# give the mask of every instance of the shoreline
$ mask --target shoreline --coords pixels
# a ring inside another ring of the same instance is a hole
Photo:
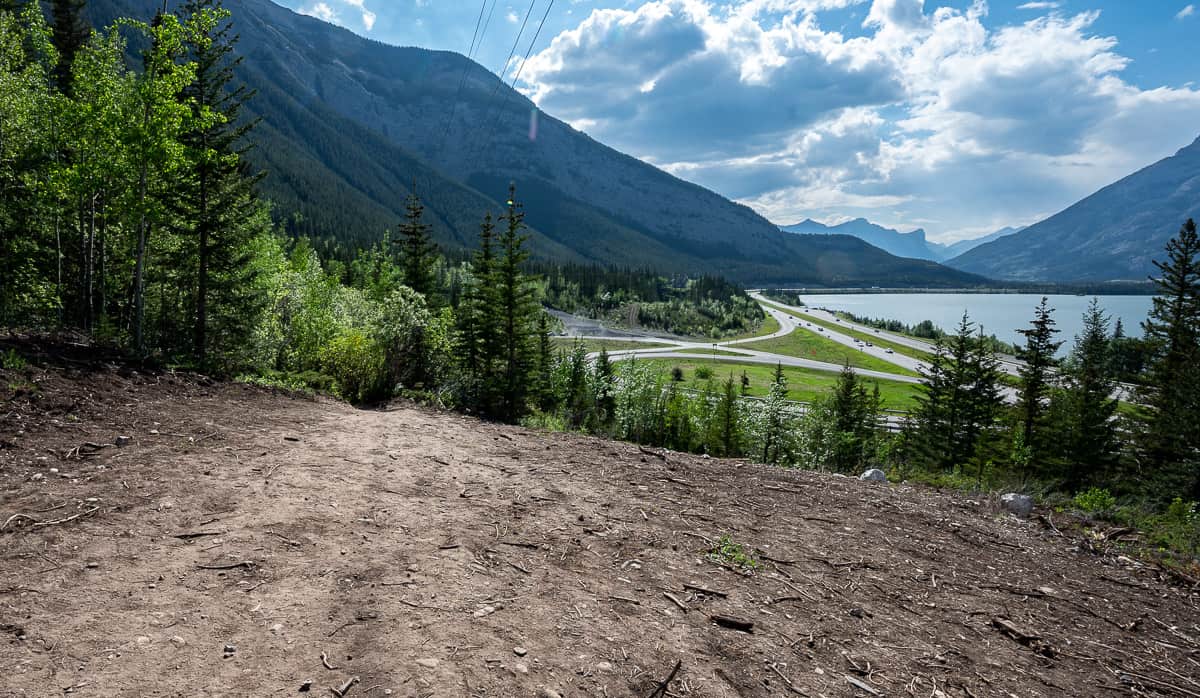
[[[1119,288],[1103,289],[1095,287],[1082,291],[1077,287],[1041,287],[1033,289],[1021,288],[915,288],[893,287],[839,287],[835,288],[771,285],[762,287],[746,289],[750,292],[761,292],[766,290],[825,295],[875,294],[880,295],[909,294],[939,294],[944,295],[961,294],[984,295],[1037,295],[1060,296],[1155,296],[1154,287],[1147,285],[1146,289],[1123,289]]]

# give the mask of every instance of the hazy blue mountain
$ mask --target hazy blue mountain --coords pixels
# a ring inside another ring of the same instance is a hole
[[[995,232],[978,238],[963,240],[947,245],[941,245],[944,251],[944,256],[937,261],[942,261],[950,259],[963,254],[970,250],[982,245],[1019,232],[1025,227],[1009,227],[1005,227]]]
[[[1151,261],[1164,258],[1164,246],[1188,218],[1200,218],[1200,143],[1199,139],[1168,157],[1108,186],[1057,214],[1015,234],[978,247],[950,261],[951,266],[992,277],[1016,280],[1073,281],[1144,280],[1155,271]]]
[[[918,229],[905,233],[873,223],[864,218],[859,218],[835,225],[826,225],[809,218],[797,224],[780,227],[786,232],[812,234],[844,234],[854,236],[896,256],[937,261],[951,256],[947,246],[928,241],[924,229]]]
[[[673,271],[716,272],[750,283],[962,286],[982,283],[979,277],[925,262],[898,259],[867,245],[833,236],[785,235],[754,211],[609,148],[538,109],[485,68],[456,53],[386,45],[263,0],[225,0],[241,39],[239,77],[259,93],[249,109],[263,119],[251,158],[270,172],[263,186],[291,231],[351,245],[376,239],[401,216],[404,198],[413,187],[425,202],[440,243],[449,247],[471,247],[484,210],[498,210],[513,182],[535,232],[531,246],[540,257]],[[90,13],[101,25],[122,14],[149,18],[162,0],[91,0]]]

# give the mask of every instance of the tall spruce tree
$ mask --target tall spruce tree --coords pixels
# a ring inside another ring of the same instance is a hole
[[[1117,436],[1114,421],[1118,403],[1112,396],[1116,383],[1112,376],[1108,320],[1097,299],[1093,299],[1083,317],[1083,330],[1076,338],[1070,360],[1064,368],[1064,386],[1060,396],[1062,425],[1059,448],[1066,465],[1063,472],[1064,484],[1068,491],[1076,491],[1097,481],[1097,477],[1115,464],[1117,449]]]
[[[75,55],[87,42],[92,29],[84,17],[83,11],[87,0],[53,0],[50,4],[53,31],[52,40],[60,59],[54,70],[55,83],[61,92],[67,95],[73,94],[72,71]]]
[[[248,292],[253,276],[247,249],[262,218],[255,215],[262,205],[254,189],[265,173],[251,172],[244,156],[248,150],[247,137],[259,121],[241,118],[243,107],[254,94],[243,85],[234,85],[234,70],[242,59],[233,55],[238,38],[232,31],[229,12],[222,8],[222,0],[188,0],[182,11],[189,28],[188,57],[196,64],[195,77],[181,95],[192,110],[191,128],[182,137],[192,169],[173,191],[183,234],[194,246],[192,293],[195,300],[191,334],[193,356],[201,368],[208,366],[214,328],[220,336],[216,346],[238,347],[252,331],[246,320],[257,316],[256,297]]]
[[[845,364],[833,391],[829,397],[829,409],[836,441],[833,445],[831,467],[839,472],[850,472],[860,469],[868,463],[873,453],[876,442],[881,412],[881,403],[877,384],[873,392],[869,392],[849,364]]]
[[[744,433],[738,409],[739,390],[731,372],[717,396],[713,414],[709,423],[708,437],[706,447],[709,454],[719,457],[735,457],[741,455],[744,438]]]
[[[554,387],[554,356],[551,342],[549,314],[542,311],[538,316],[536,330],[537,334],[536,343],[536,354],[534,370],[534,381],[533,398],[539,410],[545,413],[551,413],[555,408],[556,397]]]
[[[480,226],[479,247],[474,254],[471,265],[471,277],[463,294],[463,299],[458,312],[457,344],[460,364],[474,383],[478,384],[491,375],[494,361],[498,359],[499,313],[499,304],[494,282],[496,268],[495,245],[495,226],[489,212]]]
[[[1047,403],[1052,383],[1052,372],[1057,366],[1056,354],[1062,345],[1062,341],[1055,341],[1054,336],[1059,332],[1052,316],[1053,309],[1048,307],[1048,299],[1044,296],[1036,309],[1034,317],[1029,328],[1017,330],[1025,339],[1024,347],[1018,347],[1017,357],[1024,362],[1019,371],[1020,378],[1018,408],[1023,445],[1028,451],[1028,465],[1035,468],[1044,464],[1053,449],[1047,416]]]
[[[765,402],[762,416],[763,424],[762,428],[763,436],[762,462],[769,464],[777,464],[783,460],[786,432],[787,406],[788,382],[781,363],[777,363],[773,374],[771,387]]]
[[[438,306],[435,266],[437,258],[437,250],[430,237],[431,227],[423,221],[424,208],[417,196],[413,194],[406,199],[405,218],[399,227],[399,237],[397,241],[401,250],[401,263],[404,275],[405,284],[424,296],[431,307]]]
[[[962,469],[976,457],[984,431],[992,427],[1002,402],[997,383],[999,379],[998,363],[987,348],[982,332],[974,334],[975,326],[965,312],[954,335],[936,340],[932,357],[926,367],[921,367],[922,386],[910,427],[909,443],[912,449],[911,458],[914,463],[938,470]]]
[[[1150,314],[1143,327],[1152,352],[1143,399],[1144,409],[1140,441],[1148,463],[1156,471],[1148,474],[1160,480],[1165,489],[1189,488],[1194,495],[1200,495],[1200,477],[1197,472],[1200,444],[1200,241],[1194,220],[1189,219],[1166,247],[1167,261],[1154,263],[1160,273],[1154,280],[1157,291]]]
[[[499,240],[501,255],[497,261],[493,282],[499,305],[500,322],[499,333],[499,394],[498,417],[508,421],[516,421],[523,413],[530,386],[531,342],[536,314],[539,310],[532,279],[523,272],[522,267],[529,254],[523,247],[526,240],[524,219],[525,215],[515,196],[515,189],[510,187],[507,211],[502,219],[505,225]]]
[[[593,395],[589,383],[589,375],[586,349],[581,340],[576,340],[567,361],[567,372],[564,390],[564,402],[565,422],[570,429],[579,429],[584,426],[594,407]]]

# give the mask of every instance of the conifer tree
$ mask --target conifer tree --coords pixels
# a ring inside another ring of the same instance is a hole
[[[874,451],[881,412],[881,403],[877,384],[874,391],[870,393],[847,363],[838,377],[838,381],[828,400],[828,406],[836,441],[833,445],[833,461],[828,465],[840,472],[850,472],[861,468],[867,464]]]
[[[1166,247],[1166,262],[1154,261],[1160,275],[1153,279],[1158,291],[1148,318],[1142,326],[1153,353],[1147,374],[1147,387],[1142,397],[1145,408],[1140,442],[1150,464],[1161,476],[1167,488],[1185,487],[1200,495],[1200,478],[1197,473],[1200,444],[1200,241],[1194,221],[1189,219]]]
[[[82,13],[87,0],[51,0],[51,13],[53,30],[52,41],[58,53],[59,61],[54,70],[55,83],[61,92],[69,96],[73,94],[72,69],[76,53],[87,43],[91,30]]]
[[[595,393],[592,430],[599,432],[605,431],[611,427],[615,418],[616,406],[615,390],[616,388],[615,373],[607,350],[602,347],[593,366],[593,372],[592,381]]]
[[[762,462],[769,464],[776,464],[782,461],[786,424],[786,402],[788,391],[788,382],[781,363],[777,363],[773,375],[771,387],[764,405],[763,418],[763,439]]]
[[[181,94],[192,110],[191,128],[181,137],[191,164],[190,177],[181,178],[174,190],[183,235],[194,245],[194,315],[191,328],[193,356],[201,368],[207,366],[210,346],[238,347],[252,331],[247,321],[257,316],[257,298],[248,292],[253,276],[247,249],[250,239],[260,231],[264,217],[256,215],[262,207],[254,187],[266,173],[252,173],[243,157],[247,150],[246,139],[258,121],[241,119],[242,108],[254,94],[241,85],[234,85],[234,69],[243,59],[231,57],[238,41],[221,0],[188,0],[182,10],[189,27],[188,54],[196,66],[194,79]],[[218,343],[210,340],[213,329],[220,335]]]
[[[405,218],[399,227],[399,243],[401,250],[401,262],[406,285],[426,297],[428,304],[435,308],[440,302],[437,298],[436,277],[434,266],[437,258],[437,250],[430,237],[430,226],[423,221],[424,208],[417,196],[413,194],[407,198]]]
[[[1052,450],[1051,437],[1048,431],[1046,403],[1051,387],[1052,371],[1057,365],[1056,354],[1063,342],[1054,340],[1054,335],[1058,333],[1047,298],[1043,297],[1035,312],[1034,318],[1029,328],[1017,330],[1025,339],[1025,345],[1018,348],[1017,357],[1025,363],[1019,368],[1020,381],[1018,409],[1023,446],[1028,450],[1029,464],[1035,467],[1042,465]]]
[[[565,419],[567,426],[573,429],[578,429],[584,426],[594,407],[589,382],[587,359],[587,352],[581,340],[576,340],[571,353],[568,359],[564,401],[565,413]]]
[[[1064,388],[1061,396],[1063,424],[1060,447],[1067,464],[1064,472],[1065,486],[1068,491],[1076,491],[1096,481],[1096,476],[1115,464],[1117,447],[1116,428],[1113,421],[1119,403],[1111,397],[1116,384],[1112,377],[1108,331],[1108,320],[1097,299],[1093,299],[1083,317],[1083,331],[1076,338],[1071,358],[1064,370]]]
[[[474,383],[480,386],[492,376],[494,365],[499,356],[498,342],[499,336],[499,301],[494,284],[496,267],[495,246],[495,226],[489,212],[480,226],[479,247],[474,254],[471,266],[471,278],[464,292],[458,315],[458,350],[460,363]],[[482,400],[482,395],[475,395],[476,402]]]
[[[554,410],[556,400],[553,377],[554,365],[553,349],[551,342],[549,317],[548,313],[543,312],[538,315],[537,328],[537,342],[536,361],[534,369],[534,376],[535,384],[533,392],[533,398],[541,412],[549,413]]]
[[[515,198],[515,189],[510,187],[507,212],[502,219],[505,225],[499,240],[501,255],[497,261],[493,282],[498,301],[500,318],[499,337],[500,356],[498,381],[500,402],[498,408],[498,416],[507,421],[514,421],[522,415],[529,390],[529,378],[531,366],[531,336],[534,330],[534,317],[539,310],[532,281],[521,269],[529,255],[523,246],[527,238],[523,233],[526,228],[522,208]]]
[[[975,326],[965,313],[954,335],[936,340],[932,357],[927,367],[922,367],[922,390],[910,426],[913,431],[908,440],[913,448],[912,460],[927,467],[944,470],[964,467],[975,457],[984,431],[992,425],[1002,402],[998,387],[998,363],[987,349],[981,330],[977,335],[973,333]]]
[[[733,457],[740,455],[743,441],[743,431],[738,410],[738,387],[731,372],[716,399],[714,413],[709,425],[708,452],[716,457]]]

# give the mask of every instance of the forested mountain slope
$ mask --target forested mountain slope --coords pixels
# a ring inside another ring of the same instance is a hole
[[[294,232],[352,243],[376,238],[399,218],[405,194],[415,186],[435,220],[439,242],[454,247],[470,245],[483,212],[505,198],[509,183],[515,183],[536,234],[532,248],[541,257],[675,271],[717,271],[744,281],[760,283],[974,285],[982,279],[928,263],[897,259],[865,245],[829,237],[787,235],[748,208],[615,151],[545,114],[483,67],[456,53],[384,45],[264,0],[226,0],[241,38],[239,77],[259,93],[250,109],[264,120],[256,136],[261,146],[250,156],[270,172],[263,188]],[[100,26],[121,15],[150,16],[159,5],[158,0],[93,0],[91,18]],[[530,139],[530,118],[538,119],[537,139]]]
[[[948,262],[957,268],[997,278],[1042,281],[1073,281],[1143,280],[1154,272],[1153,259],[1162,259],[1165,243],[1176,234],[1187,219],[1200,217],[1200,143],[1199,139],[1175,154],[1112,184],[1055,215],[1015,234],[976,248]]]

